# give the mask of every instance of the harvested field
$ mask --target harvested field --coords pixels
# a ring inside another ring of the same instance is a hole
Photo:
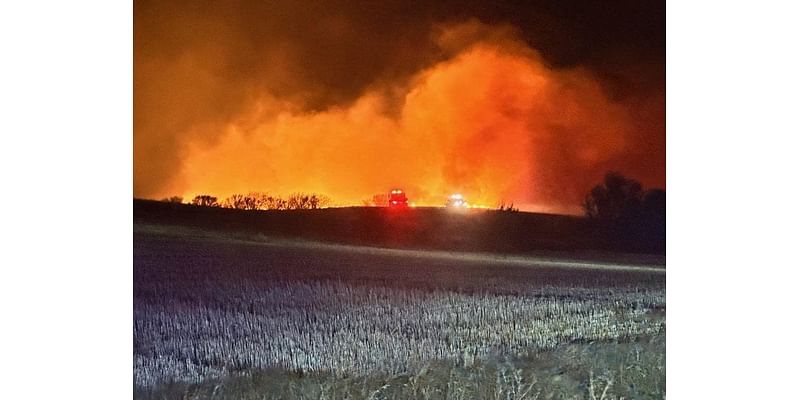
[[[621,265],[614,269],[603,268],[554,266],[553,260],[529,259],[510,263],[500,258],[479,256],[466,258],[451,254],[358,248],[271,240],[262,237],[221,235],[209,232],[138,224],[134,231],[134,383],[137,398],[149,398],[171,393],[177,398],[192,391],[200,397],[210,382],[228,387],[230,398],[245,398],[245,386],[256,393],[284,393],[283,398],[302,398],[287,392],[286,382],[296,382],[296,389],[313,398],[323,398],[322,388],[349,390],[352,398],[359,398],[360,389],[368,395],[381,388],[399,399],[409,394],[409,378],[417,376],[432,398],[443,398],[440,389],[473,375],[473,385],[489,378],[500,392],[521,394],[526,382],[552,374],[552,361],[565,356],[567,351],[625,355],[635,345],[641,353],[661,348],[665,326],[664,269]],[[585,396],[590,371],[598,385],[609,383],[609,371],[573,359],[578,384],[572,390]],[[637,367],[648,377],[649,393],[661,393],[663,369],[657,364]],[[463,383],[463,399],[480,395]],[[609,393],[630,394],[630,386]],[[663,354],[648,358],[663,363]],[[359,391],[355,380],[364,379]],[[286,373],[291,379],[276,379]]]

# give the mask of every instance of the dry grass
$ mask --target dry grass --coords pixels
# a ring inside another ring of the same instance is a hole
[[[163,385],[147,390],[138,388],[134,397],[144,399],[419,399],[473,399],[510,400],[577,399],[600,400],[641,399],[664,399],[666,390],[665,337],[663,333],[631,342],[604,342],[563,345],[551,350],[537,352],[525,357],[490,357],[466,366],[453,362],[431,362],[411,372],[394,375],[384,374],[372,374],[365,376],[338,376],[328,373],[300,374],[278,369],[252,371],[250,374],[219,379],[210,379],[196,384],[178,383]]]
[[[260,283],[228,285],[198,283],[181,301],[135,300],[134,323],[134,380],[137,385],[145,387],[169,381],[199,382],[205,379],[233,375],[257,369],[281,368],[304,373],[327,372],[337,376],[362,375],[379,372],[391,375],[409,373],[434,360],[452,361],[465,366],[485,358],[498,355],[519,355],[579,341],[613,341],[655,334],[662,328],[663,319],[653,318],[653,311],[664,308],[664,291],[656,289],[641,290],[616,288],[613,292],[596,288],[516,288],[516,294],[464,293],[350,285],[342,282],[294,283]]]
[[[665,385],[665,292],[662,274],[500,267],[475,263],[467,265],[458,259],[410,259],[394,254],[334,252],[325,249],[266,246],[183,235],[167,237],[149,234],[136,234],[134,248],[134,396],[143,399],[402,399],[564,399],[664,398]]]

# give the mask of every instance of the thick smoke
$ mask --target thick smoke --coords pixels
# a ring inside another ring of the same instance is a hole
[[[651,185],[663,185],[663,91],[613,93],[615,88],[592,69],[578,65],[554,67],[510,25],[481,23],[474,20],[457,23],[416,22],[406,26],[375,26],[386,18],[373,18],[343,7],[341,15],[313,9],[293,10],[295,2],[274,2],[265,10],[218,9],[137,3],[135,14],[134,141],[134,193],[138,198],[209,193],[224,197],[235,192],[264,191],[281,195],[298,191],[326,193],[340,204],[355,204],[396,186],[405,188],[418,204],[442,204],[445,195],[460,191],[472,202],[491,206],[512,201],[526,209],[574,213],[584,193],[610,168],[623,170]],[[260,22],[252,16],[270,17]]]

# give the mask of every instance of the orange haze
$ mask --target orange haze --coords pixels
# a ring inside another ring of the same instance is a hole
[[[599,80],[589,70],[580,68],[557,69],[546,65],[537,52],[515,38],[511,31],[471,23],[442,28],[434,40],[447,56],[426,66],[402,82],[376,81],[352,100],[315,110],[304,107],[303,100],[241,87],[250,94],[234,105],[208,98],[222,94],[212,73],[195,67],[191,56],[163,68],[178,87],[193,81],[191,97],[164,92],[163,96],[178,96],[162,104],[137,104],[137,113],[142,113],[135,140],[135,195],[154,197],[182,194],[187,199],[204,192],[223,198],[233,193],[261,191],[282,195],[300,191],[327,194],[337,205],[361,205],[363,201],[397,186],[405,189],[413,203],[441,205],[449,193],[461,192],[470,203],[492,205],[512,202],[524,209],[552,212],[578,212],[582,197],[607,169],[626,165],[624,155],[637,146],[631,107],[612,101]],[[147,118],[147,113],[168,113],[189,100],[228,110],[207,110],[223,117],[198,123],[183,120],[179,111],[169,127],[146,126],[150,120],[165,122],[170,118]],[[157,159],[161,138],[180,155],[177,166],[160,165]],[[180,132],[162,137],[149,133],[160,129]]]

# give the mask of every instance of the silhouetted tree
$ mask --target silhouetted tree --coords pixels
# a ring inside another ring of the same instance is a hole
[[[616,172],[610,172],[605,175],[603,182],[592,189],[585,199],[583,205],[586,216],[595,221],[603,233],[607,242],[631,250],[663,251],[665,247],[666,196],[664,190],[651,190],[644,193],[641,183],[633,179],[628,178]]]
[[[324,195],[318,194],[311,194],[309,198],[309,204],[311,209],[315,209],[328,207],[330,204],[330,198]]]
[[[183,198],[180,196],[172,196],[170,197],[164,198],[161,200],[162,202],[175,203],[181,203],[183,202]]]
[[[642,222],[640,235],[646,240],[645,244],[649,250],[665,250],[666,232],[666,196],[665,191],[658,189],[654,189],[646,192],[643,197],[641,209]]]
[[[240,195],[236,194],[234,194],[224,199],[221,204],[221,207],[226,208],[237,208],[236,203]]]
[[[330,204],[330,200],[327,196],[318,194],[313,194],[295,193],[290,196],[286,202],[286,208],[294,210],[303,209],[316,209],[326,207]]]
[[[645,193],[642,200],[642,214],[645,220],[657,222],[663,225],[666,218],[666,195],[664,190],[656,189],[652,189]]]
[[[234,194],[229,197],[225,199],[223,203],[223,207],[230,208],[245,210],[254,210],[258,209],[257,198],[251,195]]]
[[[286,200],[276,196],[272,196],[262,192],[251,192],[246,195],[240,194],[234,194],[224,200],[221,204],[222,207],[246,210],[276,210],[299,209],[315,209],[327,207],[331,204],[330,198],[324,195],[318,194],[309,194],[297,193],[292,195]]]
[[[251,192],[245,197],[247,198],[246,205],[252,208],[247,208],[249,209],[264,210],[268,210],[267,206],[268,202],[267,200],[269,196],[265,193],[261,192]]]
[[[263,201],[262,205],[263,209],[270,210],[283,210],[287,209],[287,202],[279,197],[267,196]]]
[[[642,186],[638,181],[627,178],[616,172],[610,172],[605,175],[603,183],[595,186],[586,197],[584,201],[583,206],[586,215],[591,218],[607,222],[623,220],[636,217],[639,211],[642,198]]]
[[[191,204],[201,206],[218,207],[220,203],[217,203],[217,198],[213,196],[207,195],[197,195],[191,202]]]
[[[296,210],[301,209],[310,209],[309,196],[301,193],[297,193],[291,195],[288,200],[288,209]]]

